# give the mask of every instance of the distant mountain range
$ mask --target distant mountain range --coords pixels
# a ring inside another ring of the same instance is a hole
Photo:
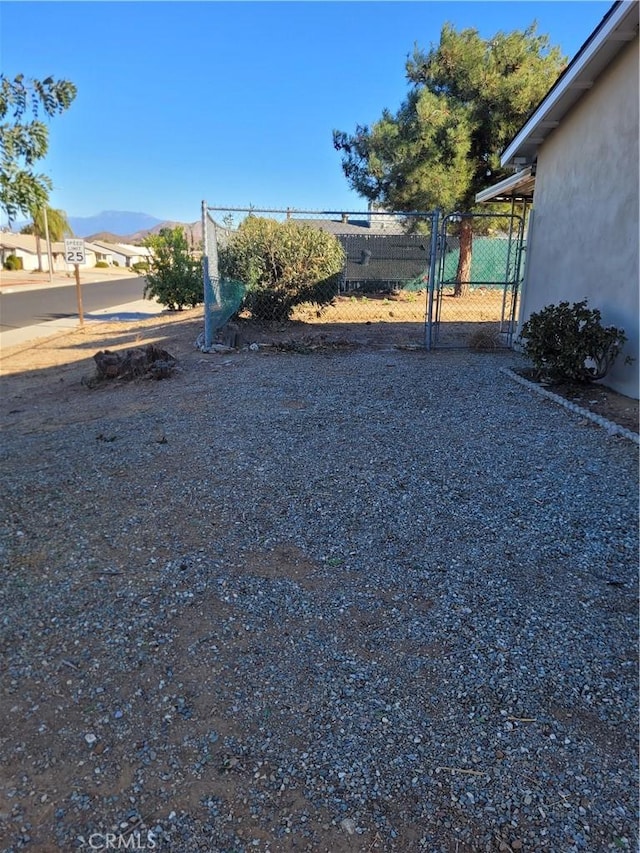
[[[68,221],[76,237],[87,237],[92,234],[106,232],[117,235],[126,235],[141,231],[150,229],[157,225],[161,224],[162,220],[147,214],[122,211],[104,211],[96,215],[87,217],[79,217],[69,216]]]
[[[157,233],[164,227],[184,227],[188,240],[193,247],[202,240],[202,227],[201,222],[187,223],[159,219],[148,214],[123,211],[105,211],[94,216],[86,217],[77,217],[69,216],[68,220],[75,237],[80,237],[89,241],[98,240],[114,243],[141,243],[148,234]],[[14,222],[11,230],[17,233],[24,227],[31,223],[28,221]]]
[[[202,228],[200,222],[186,223],[159,219],[144,213],[138,213],[123,211],[105,211],[94,216],[88,217],[68,217],[74,236],[82,237],[90,241],[99,240],[109,242],[134,243],[141,243],[148,234],[157,233],[164,227],[183,227],[192,245],[202,240]]]
[[[202,226],[200,222],[190,223],[192,224],[173,221],[164,221],[150,229],[142,230],[137,231],[131,234],[118,234],[108,231],[101,231],[94,234],[85,235],[85,239],[90,242],[105,242],[112,243],[141,244],[147,235],[159,233],[162,228],[169,228],[182,227],[186,234],[188,243],[194,247],[202,240]]]

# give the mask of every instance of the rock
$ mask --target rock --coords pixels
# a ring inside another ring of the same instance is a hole
[[[341,821],[340,825],[342,829],[350,835],[354,834],[356,830],[356,826],[355,822],[350,818],[346,818]]]

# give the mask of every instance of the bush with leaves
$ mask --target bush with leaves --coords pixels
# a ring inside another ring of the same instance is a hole
[[[538,377],[558,381],[569,381],[586,382],[602,379],[613,365],[627,339],[622,329],[602,326],[600,310],[588,309],[586,299],[571,305],[567,302],[547,306],[539,312],[532,313],[522,328],[520,337],[525,355],[532,361]]]
[[[144,290],[144,298],[154,298],[171,310],[181,310],[185,307],[195,307],[203,301],[202,260],[192,257],[183,229],[179,227],[162,229],[158,234],[149,235],[144,241],[144,245],[150,249],[152,253],[146,274],[146,284]]]
[[[23,262],[21,258],[13,254],[9,254],[6,258],[3,266],[5,270],[10,271],[23,270]]]
[[[249,216],[241,224],[238,230],[219,252],[220,277],[242,281],[247,287],[244,306],[256,320],[268,321],[288,319],[296,305],[307,302],[321,306],[331,303],[338,292],[340,278],[345,262],[344,250],[337,238],[328,233],[293,220],[283,222],[261,217]]]

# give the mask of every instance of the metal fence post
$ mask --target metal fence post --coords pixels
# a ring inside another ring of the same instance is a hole
[[[210,217],[207,204],[203,200],[202,205],[203,251],[204,306],[205,316],[204,346],[207,350],[212,346],[214,333],[213,318],[213,309],[214,305],[220,306],[220,288],[216,229],[215,223]],[[209,222],[211,222],[212,230],[210,235]]]
[[[201,211],[202,227],[203,251],[203,285],[204,307],[204,345],[205,349],[210,348],[213,342],[213,336],[211,320],[212,296],[212,290],[209,272],[209,246],[207,220],[208,213],[207,204],[203,199]]]
[[[439,220],[439,211],[437,210],[432,212],[431,225],[431,237],[428,294],[427,312],[426,335],[426,349],[431,351],[433,344],[433,300],[436,281],[438,242]]]

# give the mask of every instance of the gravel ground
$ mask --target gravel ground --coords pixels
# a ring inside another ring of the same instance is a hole
[[[0,844],[3,850],[151,849],[173,853],[251,851],[547,851],[637,850],[637,665],[638,447],[518,386],[500,370],[520,364],[513,353],[329,350],[306,354],[266,352],[195,356],[170,379],[72,390],[45,405],[27,397],[2,415],[2,642]]]

